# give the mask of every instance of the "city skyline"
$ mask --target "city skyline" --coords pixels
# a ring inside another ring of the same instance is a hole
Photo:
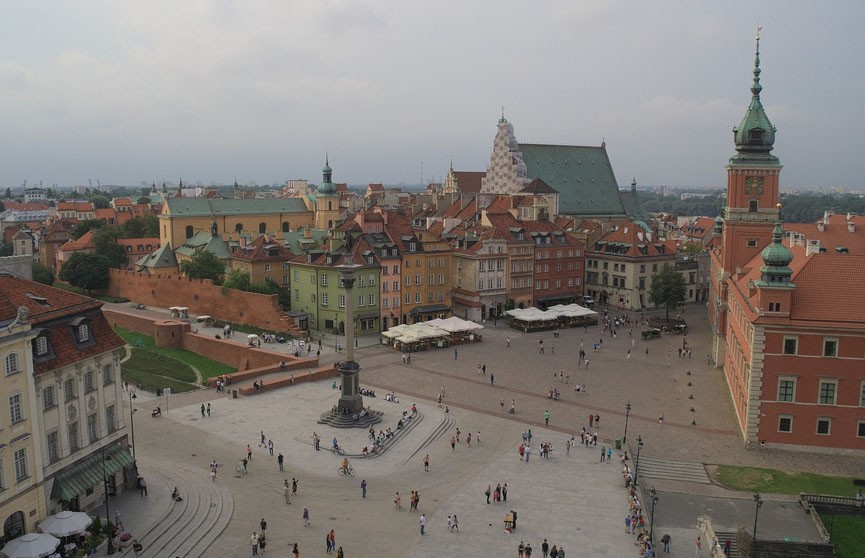
[[[865,16],[865,7],[852,1],[833,4],[831,12],[806,2],[770,3],[756,11],[745,1],[706,7],[683,2],[580,4],[562,1],[526,13],[517,2],[435,3],[269,3],[108,3],[12,4],[0,26],[0,113],[6,126],[0,145],[0,185],[35,184],[73,186],[89,183],[128,185],[154,181],[276,183],[297,177],[319,182],[325,152],[329,152],[336,182],[406,184],[442,180],[452,159],[457,170],[485,170],[502,104],[520,142],[596,145],[605,140],[618,183],[696,187],[722,187],[726,160],[733,153],[732,132],[747,108],[757,22],[764,26],[761,45],[763,104],[778,132],[775,151],[785,166],[781,188],[862,188],[861,133],[847,123],[863,120],[865,84],[853,58],[865,41],[853,26]]]

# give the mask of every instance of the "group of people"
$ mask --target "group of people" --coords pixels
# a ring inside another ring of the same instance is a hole
[[[486,499],[486,503],[490,505],[490,499],[492,498],[493,503],[503,502],[507,502],[508,486],[506,482],[503,484],[501,483],[497,484],[496,488],[492,489],[490,484],[484,492]]]

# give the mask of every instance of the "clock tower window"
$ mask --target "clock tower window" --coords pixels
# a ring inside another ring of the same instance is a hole
[[[757,212],[758,208],[758,201],[755,199],[751,199],[753,200],[749,200],[749,212]]]

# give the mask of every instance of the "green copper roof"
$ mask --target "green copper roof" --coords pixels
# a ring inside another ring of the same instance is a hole
[[[762,257],[764,264],[761,268],[761,284],[780,285],[788,285],[790,277],[792,276],[792,271],[789,265],[793,258],[792,252],[782,244],[783,230],[780,222],[776,222],[773,232],[773,242],[762,251]]]
[[[778,164],[778,159],[770,153],[773,148],[776,130],[769,120],[761,103],[760,95],[762,88],[760,81],[759,34],[756,41],[755,65],[753,71],[753,82],[751,87],[752,97],[751,102],[739,126],[733,129],[737,154],[731,158],[730,163],[760,164],[771,163]]]
[[[166,243],[155,251],[145,256],[138,261],[136,265],[149,268],[172,267],[177,267],[178,264],[176,260],[174,252],[171,247],[170,243]]]
[[[262,215],[278,213],[301,213],[309,211],[301,198],[241,199],[176,198],[166,198],[170,214],[199,217],[203,216],[214,217],[225,215]]]
[[[605,147],[531,144],[519,143],[519,149],[523,155],[529,179],[539,178],[559,192],[559,210],[561,214],[592,216],[610,215],[623,216],[627,214],[618,190],[618,186]]]
[[[329,164],[329,158],[326,154],[326,163],[322,170],[323,176],[322,183],[317,186],[317,195],[337,195],[336,187],[332,182],[332,169]]]
[[[185,241],[183,245],[180,246],[174,251],[179,254],[190,257],[200,250],[208,251],[212,253],[219,259],[226,259],[230,256],[230,252],[226,243],[219,236],[215,236],[208,232],[203,231],[199,231],[194,235]]]

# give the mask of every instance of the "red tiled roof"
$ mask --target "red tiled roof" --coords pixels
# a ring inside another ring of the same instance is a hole
[[[57,210],[60,211],[93,212],[94,210],[93,205],[89,202],[79,201],[75,201],[71,202],[57,202]]]
[[[6,210],[25,211],[37,211],[46,210],[50,207],[47,202],[25,202],[21,203],[10,200],[3,200]]]
[[[629,223],[619,227],[617,230],[610,231],[605,234],[593,244],[586,248],[586,252],[599,253],[629,257],[670,256],[676,257],[676,242],[671,240],[659,240],[653,233],[648,233],[641,227],[633,223]],[[624,250],[614,253],[606,251],[606,247],[618,243]],[[645,246],[646,254],[640,251],[638,246]],[[598,242],[604,243],[598,248]],[[663,246],[663,251],[658,247]]]
[[[65,251],[77,251],[95,248],[94,239],[93,241],[94,234],[92,229],[89,230],[76,240],[70,240],[61,246],[58,250]]]
[[[479,193],[481,189],[481,184],[482,180],[486,175],[486,171],[454,171],[453,173],[458,185],[460,192],[469,193]]]
[[[497,195],[484,210],[489,214],[508,214],[513,207],[514,198],[512,196],[504,195]]]
[[[383,192],[384,188],[383,184],[377,183],[370,183],[368,186],[368,190],[371,192]]]
[[[233,259],[239,259],[252,262],[261,261],[290,261],[295,255],[291,250],[279,242],[265,235],[261,235],[255,239],[252,243],[238,249],[230,256]]]
[[[784,232],[794,232],[802,235],[806,242],[810,240],[820,240],[821,244],[831,253],[834,253],[836,248],[841,247],[847,248],[850,255],[865,255],[865,216],[851,215],[849,222],[846,215],[833,215],[828,216],[828,223],[824,225],[824,231],[819,231],[817,223],[783,223]],[[847,224],[852,222],[854,231],[850,232]]]

